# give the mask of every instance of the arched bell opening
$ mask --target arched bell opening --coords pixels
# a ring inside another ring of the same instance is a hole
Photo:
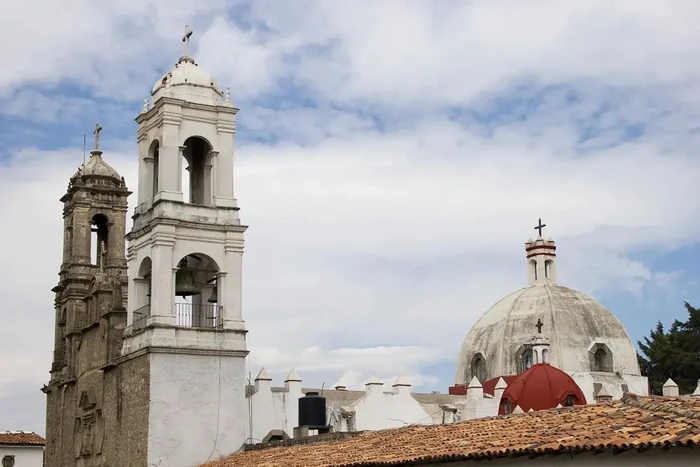
[[[182,155],[183,159],[182,170],[182,184],[181,188],[185,202],[193,204],[210,206],[212,202],[212,182],[211,145],[201,137],[193,136],[185,140]]]
[[[147,176],[151,182],[152,194],[152,198],[155,197],[160,190],[159,185],[159,140],[154,140],[151,144],[148,152],[148,156],[150,159],[151,164],[149,165],[147,170],[148,172]]]
[[[176,324],[180,326],[213,328],[219,324],[221,317],[219,302],[219,289],[217,285],[220,269],[217,263],[209,256],[199,253],[192,253],[184,257],[178,262],[175,283],[175,306]]]
[[[144,327],[148,318],[151,314],[152,271],[152,263],[151,258],[147,257],[142,260],[138,270],[137,277],[133,279],[136,292],[136,307],[133,313],[132,329],[137,330]]]
[[[96,214],[91,218],[90,245],[90,250],[91,264],[98,266],[103,266],[103,259],[107,251],[109,232],[109,220],[104,214]]]

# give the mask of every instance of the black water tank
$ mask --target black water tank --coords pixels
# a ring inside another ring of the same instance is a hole
[[[326,426],[326,401],[324,397],[320,396],[318,392],[307,392],[305,396],[299,398],[299,402],[298,406],[299,410],[299,427]]]

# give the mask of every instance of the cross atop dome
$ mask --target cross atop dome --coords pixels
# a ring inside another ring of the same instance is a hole
[[[184,62],[188,62],[194,64],[194,59],[190,55],[190,42],[193,31],[188,25],[185,25],[185,32],[182,38],[182,42],[184,43],[184,55],[179,59],[178,64]]]
[[[190,39],[193,33],[193,32],[188,25],[185,25],[185,34],[182,39],[182,40],[185,44],[184,52],[184,56],[187,57],[189,56],[189,51]]]
[[[542,230],[545,226],[546,228],[546,224],[542,224],[542,221],[540,217],[538,220],[538,225],[534,227],[534,230],[538,230],[538,238],[541,238],[542,236]]]
[[[541,320],[541,319],[538,318],[538,320],[535,326],[537,328],[538,334],[542,334],[542,328],[544,325]]]
[[[99,123],[96,123],[95,128],[93,132],[94,136],[94,148],[90,153],[91,155],[96,156],[103,154],[99,147],[100,143],[100,134],[102,130],[103,129]]]

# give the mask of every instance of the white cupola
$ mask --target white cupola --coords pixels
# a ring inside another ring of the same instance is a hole
[[[532,286],[541,285],[556,284],[556,246],[551,237],[546,240],[542,237],[542,229],[547,226],[539,219],[538,224],[535,228],[538,232],[538,236],[536,240],[529,239],[525,244],[528,273],[528,285]]]
[[[195,103],[218,106],[222,105],[224,94],[214,79],[198,65],[190,55],[189,47],[192,30],[187,26],[183,38],[185,45],[184,55],[177,62],[173,68],[162,76],[154,85],[151,92],[153,104],[162,97],[170,97]]]

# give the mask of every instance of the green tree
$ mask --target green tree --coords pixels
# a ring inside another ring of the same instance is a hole
[[[679,387],[680,394],[692,393],[695,389],[700,378],[700,309],[696,308],[685,302],[685,307],[689,316],[685,323],[675,319],[669,330],[665,332],[663,326],[659,320],[655,329],[650,330],[650,336],[644,338],[644,343],[638,340],[638,345],[643,355],[637,354],[642,374],[649,378],[652,394],[662,394],[662,387],[665,381],[669,378],[673,379]]]

